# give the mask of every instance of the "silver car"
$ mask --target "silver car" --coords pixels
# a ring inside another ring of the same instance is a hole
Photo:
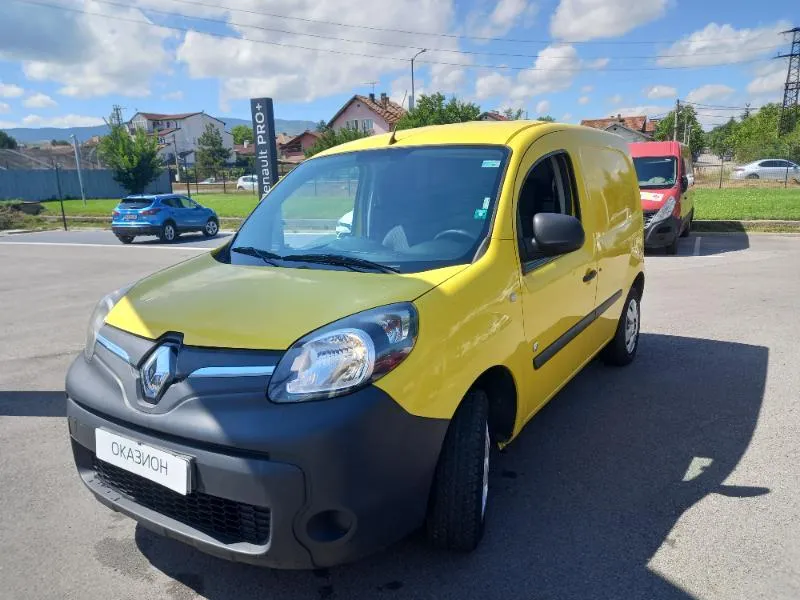
[[[236,188],[239,191],[252,191],[256,190],[257,184],[257,175],[246,175],[238,178]]]
[[[731,175],[735,179],[759,179],[782,180],[788,177],[789,180],[800,179],[800,166],[790,161],[783,159],[765,159],[756,161],[734,168]]]

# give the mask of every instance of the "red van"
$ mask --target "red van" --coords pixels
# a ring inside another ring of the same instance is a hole
[[[690,150],[687,146],[676,141],[664,141],[662,142],[638,142],[629,144],[630,150],[638,177],[643,210],[645,247],[649,249],[658,248],[665,248],[667,253],[673,255],[677,253],[678,238],[689,236],[694,213],[694,203],[692,189],[694,185],[693,164]]]

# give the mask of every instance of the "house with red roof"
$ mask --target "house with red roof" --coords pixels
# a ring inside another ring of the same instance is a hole
[[[192,165],[195,161],[195,154],[199,137],[204,133],[206,126],[210,124],[219,130],[225,147],[233,151],[233,138],[230,132],[226,131],[224,122],[201,111],[188,113],[172,114],[137,112],[128,123],[128,128],[131,133],[137,129],[143,129],[149,134],[157,136],[160,150],[159,154],[166,163],[174,165],[176,153],[179,157],[185,156],[186,163]],[[232,151],[230,161],[234,161],[234,155]]]
[[[619,113],[616,117],[612,117],[599,119],[585,119],[581,121],[581,125],[616,133],[630,142],[652,141],[659,120],[655,119],[649,119],[646,115],[622,117]]]
[[[377,134],[390,132],[398,121],[406,114],[406,110],[400,105],[390,100],[386,94],[382,93],[378,99],[373,93],[367,96],[355,95],[340,109],[328,123],[328,127],[334,129],[349,128]]]

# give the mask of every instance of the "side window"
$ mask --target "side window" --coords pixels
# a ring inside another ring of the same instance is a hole
[[[517,213],[519,243],[523,260],[530,260],[536,256],[533,241],[533,217],[539,213],[557,213],[570,215],[580,218],[579,208],[576,196],[571,164],[565,153],[556,153],[545,158],[535,165],[527,175],[520,192]]]
[[[181,196],[174,199],[180,203],[183,208],[193,209],[197,206],[195,202],[190,199],[186,197]]]
[[[180,207],[180,206],[176,199],[172,197],[168,197],[170,198],[164,198],[161,202],[162,204],[172,208],[176,208]]]

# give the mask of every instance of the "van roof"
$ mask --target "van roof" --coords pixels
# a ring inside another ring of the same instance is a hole
[[[629,144],[630,152],[632,157],[649,157],[672,156],[681,156],[683,144],[676,141],[659,141],[655,142],[634,142]]]
[[[518,120],[500,122],[480,121],[430,126],[397,131],[394,144],[389,147],[390,133],[371,136],[340,145],[319,154],[320,156],[352,151],[391,147],[460,144],[512,145],[513,138],[529,142],[549,132],[570,129],[583,130],[588,128],[551,122]],[[518,135],[524,132],[528,135]]]

